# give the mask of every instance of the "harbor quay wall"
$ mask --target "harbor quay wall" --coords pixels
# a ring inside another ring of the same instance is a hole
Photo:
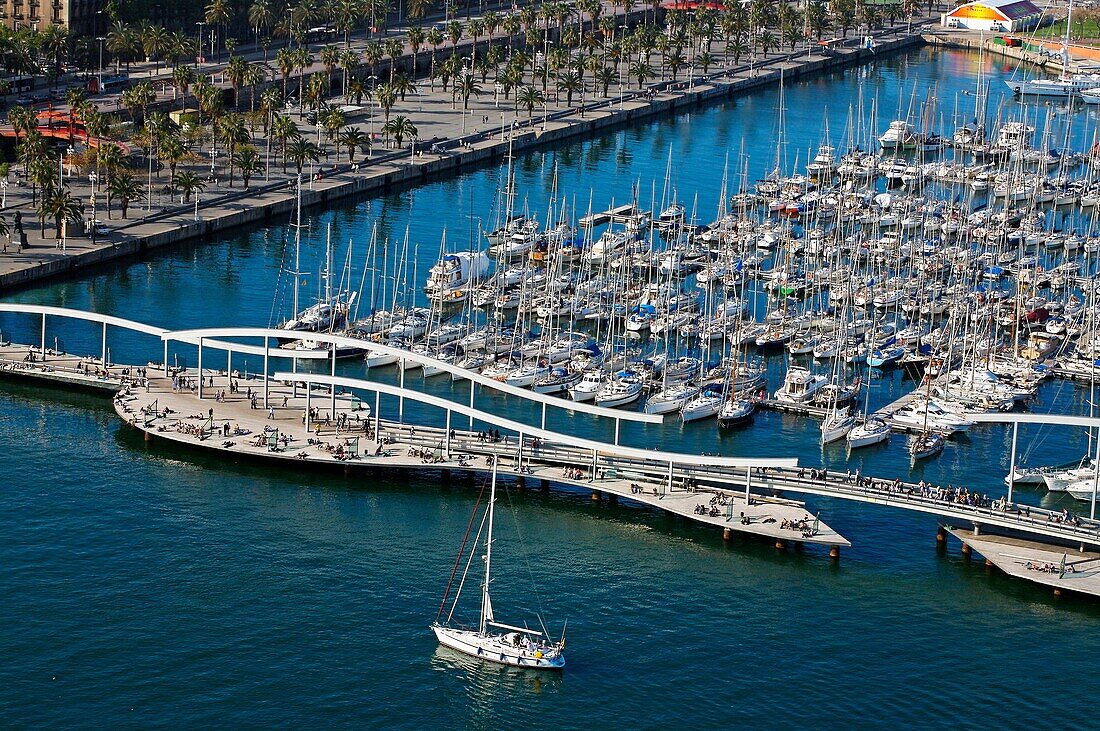
[[[520,152],[564,142],[737,95],[758,88],[852,65],[925,43],[921,35],[915,34],[876,42],[875,48],[843,48],[829,54],[773,59],[768,64],[749,70],[742,68],[697,79],[657,85],[653,99],[613,97],[570,110],[519,122],[509,135],[481,133],[441,143],[447,152],[415,156],[406,150],[374,156],[367,168],[353,171],[347,163],[319,180],[304,178],[301,196],[303,209],[328,206],[341,199],[370,196],[428,182],[502,160],[510,149]],[[296,205],[293,180],[283,180],[212,199],[196,213],[187,205],[126,222],[115,230],[122,236],[108,245],[65,256],[53,257],[0,273],[0,291],[27,286],[46,279],[73,274],[80,270],[194,240],[211,239],[240,227],[262,225],[291,216]]]
[[[1061,43],[1037,40],[1030,40],[1019,46],[1011,46],[996,42],[995,37],[985,33],[941,29],[924,31],[923,40],[926,44],[934,46],[984,52],[1041,68],[1051,73],[1061,73],[1063,69],[1061,54]],[[1074,72],[1092,70],[1100,63],[1100,49],[1072,45],[1069,49],[1071,60],[1067,71]]]

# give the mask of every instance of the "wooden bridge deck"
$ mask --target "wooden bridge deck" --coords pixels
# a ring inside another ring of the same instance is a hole
[[[656,480],[656,466],[601,457],[594,475],[589,467],[591,455],[559,445],[526,441],[522,453],[515,435],[498,442],[481,441],[475,432],[454,429],[448,446],[445,430],[380,420],[381,444],[374,437],[375,418],[346,396],[339,398],[335,415],[331,412],[331,395],[318,389],[312,390],[310,404],[319,409],[320,423],[305,424],[306,392],[276,383],[269,392],[270,410],[251,407],[246,388],[255,389],[255,382],[241,382],[244,393],[227,394],[224,402],[208,396],[200,401],[193,392],[172,390],[170,379],[151,377],[147,387],[131,387],[114,398],[115,409],[128,423],[155,438],[245,456],[306,464],[338,465],[350,470],[381,467],[420,470],[489,471],[488,457],[496,458],[500,474],[567,485],[651,506],[699,523],[777,540],[846,547],[852,544],[809,512],[802,502],[753,494],[746,500],[745,492],[713,486],[690,489],[685,485],[686,470],[676,468],[671,491],[665,472]],[[209,394],[227,389],[225,375],[215,377]],[[695,512],[699,504],[707,507],[704,513]],[[336,424],[346,416],[346,427]],[[277,432],[278,447],[271,440]],[[784,527],[793,524],[807,527]]]

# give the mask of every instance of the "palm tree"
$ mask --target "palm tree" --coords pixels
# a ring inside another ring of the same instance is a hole
[[[140,32],[142,46],[146,56],[153,59],[156,65],[156,73],[159,74],[159,67],[162,56],[169,50],[171,39],[169,33],[163,26],[144,24]]]
[[[359,0],[334,0],[329,9],[337,30],[343,33],[344,37],[345,48],[350,47],[350,32],[356,28],[364,13],[363,3]]]
[[[144,186],[129,173],[123,173],[112,178],[108,185],[108,215],[110,219],[110,209],[112,198],[117,198],[121,209],[122,219],[126,219],[129,205],[133,202],[142,201],[145,197]]]
[[[388,136],[394,140],[396,148],[401,148],[403,140],[407,138],[416,138],[418,134],[418,130],[408,117],[401,115],[397,115],[385,123],[382,128],[383,134]]]
[[[533,113],[534,109],[543,105],[545,97],[541,91],[533,86],[523,86],[517,92],[516,100],[518,105],[527,109],[529,122],[533,117]]]
[[[312,66],[314,60],[308,49],[304,47],[298,47],[294,52],[295,65],[299,73],[298,82],[299,80],[298,96],[300,104],[299,110],[301,110],[301,104],[304,99],[303,91],[303,87],[305,76],[305,71]]]
[[[121,96],[121,101],[130,113],[132,121],[139,127],[143,120],[146,108],[155,101],[155,92],[150,81],[143,81],[124,90]],[[141,111],[141,117],[137,116],[137,111]]]
[[[679,73],[688,63],[686,57],[680,49],[676,48],[665,57],[665,64],[671,73],[672,81],[676,81]]]
[[[132,30],[120,21],[116,21],[106,36],[106,48],[114,57],[116,75],[120,70],[120,62],[125,60],[129,69],[131,55],[135,50],[138,44],[138,38]]]
[[[300,176],[304,167],[307,162],[318,162],[321,155],[320,149],[312,142],[299,137],[290,141],[286,149],[286,157],[295,163],[297,172]]]
[[[282,98],[278,88],[270,87],[262,92],[260,96],[260,108],[263,118],[263,128],[265,137],[269,131],[269,123],[273,115],[277,113],[282,107]]]
[[[598,69],[594,75],[595,83],[602,85],[602,93],[603,97],[608,97],[608,89],[611,84],[615,82],[618,77],[618,73],[613,67],[605,65]]]
[[[233,107],[239,110],[239,96],[241,88],[245,85],[251,65],[243,56],[235,56],[231,58],[224,71],[225,78],[229,81],[234,92]]]
[[[653,68],[647,63],[639,59],[631,64],[629,70],[629,74],[637,79],[639,88],[642,88],[646,80],[653,78],[655,74]]]
[[[463,24],[457,20],[453,20],[446,25],[446,33],[452,45],[452,55],[454,54],[458,43],[462,38],[464,30]]]
[[[407,93],[414,90],[415,85],[410,77],[404,73],[398,73],[391,84],[394,91],[398,93],[401,101],[404,102]]]
[[[42,150],[33,159],[25,160],[29,168],[29,178],[32,183],[32,205],[37,205],[37,190],[42,189],[44,196],[47,191],[53,188],[57,181],[58,169],[57,159],[46,150]]]
[[[25,135],[37,127],[36,117],[34,113],[31,109],[17,105],[8,110],[7,122],[12,126],[17,135],[22,132]]]
[[[321,62],[326,67],[328,94],[332,94],[333,73],[340,60],[340,54],[338,48],[332,45],[326,45],[320,51],[318,56]]]
[[[41,218],[51,217],[54,221],[57,240],[62,238],[62,221],[74,222],[80,219],[81,213],[81,208],[79,203],[66,188],[53,189],[49,194],[44,192],[39,214]]]
[[[251,145],[244,145],[232,154],[233,163],[240,172],[246,191],[250,185],[250,180],[253,175],[263,173],[265,169],[265,165],[257,149]]]
[[[404,48],[404,44],[399,38],[387,38],[383,43],[385,54],[390,58],[389,76],[391,84],[397,69],[397,61],[403,54]]]
[[[337,144],[341,147],[346,148],[348,155],[349,163],[355,163],[355,155],[357,151],[367,150],[370,145],[370,140],[369,136],[357,127],[346,127],[341,133],[337,140]]]
[[[227,114],[219,119],[214,126],[213,148],[216,148],[216,142],[221,139],[229,156],[230,162],[229,175],[229,186],[232,187],[234,171],[234,153],[242,146],[250,142],[250,136],[240,114]]]
[[[734,59],[734,63],[738,64],[742,56],[747,55],[750,51],[749,47],[746,43],[743,38],[739,36],[727,45],[727,52],[733,53]]]
[[[462,73],[456,82],[455,89],[463,97],[463,109],[467,110],[470,96],[480,96],[482,90],[475,77],[469,73]]]
[[[397,91],[389,84],[380,84],[375,91],[375,97],[384,112],[385,121],[389,121],[391,108],[396,104],[397,98]]]
[[[160,142],[158,146],[158,158],[164,162],[168,163],[171,177],[175,177],[177,165],[182,161],[190,154],[184,145],[178,134],[168,134]]]
[[[326,138],[331,142],[336,135],[346,122],[346,115],[342,110],[336,107],[329,107],[320,115],[318,120],[326,133]]]
[[[348,83],[347,90],[348,100],[355,98],[355,105],[361,105],[364,97],[370,99],[370,93],[368,88],[364,85],[362,80],[356,76],[352,76]]]
[[[704,51],[695,57],[694,63],[697,67],[701,68],[704,75],[708,74],[710,66],[714,63],[715,60],[713,56],[710,52]]]
[[[432,88],[434,92],[434,81],[436,73],[436,63],[438,47],[444,42],[444,34],[438,27],[434,27],[426,33],[426,40],[428,44],[432,46],[431,56],[430,73],[429,75],[432,81]]]
[[[371,75],[377,77],[378,71],[378,65],[386,53],[382,44],[377,41],[371,41],[364,49],[363,53],[364,59],[371,65]]]
[[[180,170],[178,175],[172,177],[172,186],[176,191],[184,193],[184,202],[189,203],[193,194],[202,191],[206,186],[206,181],[191,171],[189,170]]]
[[[177,66],[173,69],[172,76],[172,84],[175,91],[183,98],[181,109],[186,107],[186,96],[191,86],[195,80],[195,74],[192,67],[186,64]]]
[[[406,33],[406,40],[412,52],[412,78],[415,79],[417,71],[417,60],[419,51],[425,40],[425,32],[423,28],[419,26],[413,26],[408,29]]]
[[[349,80],[354,72],[359,67],[359,56],[352,50],[348,49],[343,52],[340,57],[340,64],[343,72],[342,89],[346,100],[349,98]]]
[[[431,0],[408,0],[406,5],[407,9],[406,16],[409,20],[418,21],[422,19],[433,4]]]
[[[261,29],[269,29],[273,24],[275,16],[272,10],[270,0],[254,0],[250,6],[248,12],[248,20],[249,24],[253,30],[254,36],[258,36]]]
[[[300,138],[301,134],[298,129],[296,124],[291,117],[282,115],[276,115],[271,130],[271,139],[278,142],[283,158],[283,171],[285,174],[288,159],[287,152],[289,143],[294,140]]]
[[[105,179],[109,181],[121,170],[127,165],[127,157],[121,148],[117,145],[112,143],[102,144],[96,148],[97,158],[97,165],[101,173],[100,179]]]
[[[564,91],[567,95],[567,107],[571,107],[573,94],[584,91],[584,85],[578,72],[573,69],[568,69],[558,74],[557,85],[558,92]]]
[[[764,57],[766,57],[770,50],[777,48],[779,42],[777,37],[770,30],[766,29],[760,35],[758,41]]]
[[[287,84],[290,76],[296,68],[296,60],[294,51],[290,49],[284,48],[277,51],[275,59],[276,66],[282,78],[283,84],[282,97],[287,99]]]
[[[205,7],[205,22],[212,27],[219,27],[218,39],[224,41],[225,27],[230,21],[232,16],[232,10],[227,0],[211,0],[209,4]],[[220,61],[220,51],[217,57]]]

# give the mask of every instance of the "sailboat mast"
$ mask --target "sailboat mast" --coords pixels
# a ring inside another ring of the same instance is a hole
[[[332,299],[332,269],[333,261],[331,239],[331,221],[326,224],[326,248],[325,281],[325,303],[331,303]]]
[[[293,310],[292,317],[297,317],[300,311],[299,304],[299,295],[301,268],[300,265],[300,242],[301,220],[301,175],[299,174],[297,179],[296,202],[295,241],[295,263],[293,301]]]
[[[485,577],[483,585],[479,630],[481,634],[485,634],[487,622],[492,620],[492,611],[489,591],[491,559],[491,548],[493,537],[493,518],[495,502],[495,496],[497,477],[497,462],[494,458],[491,482],[491,489],[488,510],[488,523],[485,558]]]

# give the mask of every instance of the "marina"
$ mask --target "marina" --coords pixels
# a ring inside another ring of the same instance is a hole
[[[429,719],[456,725],[718,725],[735,709],[751,727],[787,722],[835,728],[890,707],[916,725],[982,713],[980,726],[1019,724],[1018,703],[1043,703],[1047,685],[1080,676],[1087,692],[1100,592],[1100,421],[1093,405],[1100,347],[1097,115],[1085,103],[1018,99],[1004,81],[1024,72],[1000,57],[938,47],[894,50],[870,64],[794,73],[652,119],[617,122],[588,137],[528,144],[502,134],[482,161],[344,200],[324,199],[302,178],[282,183],[274,213],[249,213],[250,229],[210,229],[211,243],[185,242],[11,290],[0,305],[0,423],[11,465],[4,556],[0,584],[30,621],[0,646],[48,648],[27,684],[34,698],[63,691],[76,706],[126,718],[84,689],[97,672],[134,676],[132,719],[211,723],[218,708],[257,706],[248,721],[293,722],[322,715],[330,722],[417,728]],[[1002,670],[1022,639],[1044,651],[1027,680]],[[167,687],[230,697],[178,710]],[[882,677],[937,690],[935,701],[886,687]],[[669,677],[701,677],[690,710]],[[1087,710],[1068,707],[1062,722],[1087,725]],[[662,673],[621,674],[625,658]],[[945,633],[961,638],[952,652],[941,652]],[[275,713],[276,697],[302,710]],[[593,710],[577,724],[578,702]]]

